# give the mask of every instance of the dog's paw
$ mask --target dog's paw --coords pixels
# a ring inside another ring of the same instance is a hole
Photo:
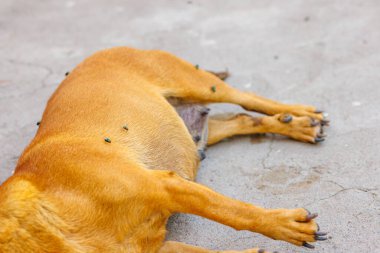
[[[318,143],[324,141],[326,136],[323,132],[323,128],[326,122],[321,121],[308,116],[296,116],[289,114],[280,114],[274,116],[280,124],[278,127],[278,133],[292,138],[300,141],[312,143]]]
[[[314,245],[310,244],[311,242],[322,241],[327,240],[327,233],[319,231],[319,227],[315,220],[317,214],[315,213],[313,214],[302,208],[297,209],[274,209],[268,210],[262,227],[261,226],[262,231],[257,231],[273,239],[286,241],[295,245],[299,246],[303,246],[309,248],[314,248]]]
[[[295,105],[287,105],[286,108],[286,113],[288,113],[297,116],[306,116],[319,121],[323,124],[328,124],[329,121],[328,120],[325,115],[325,113],[321,110],[316,109],[314,106],[303,105],[299,105],[297,104]]]

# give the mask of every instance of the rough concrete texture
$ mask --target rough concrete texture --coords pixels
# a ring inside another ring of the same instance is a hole
[[[280,101],[312,104],[328,111],[332,122],[326,142],[320,145],[303,144],[284,138],[270,135],[265,138],[237,137],[210,148],[199,172],[198,181],[228,196],[272,208],[305,207],[320,214],[318,220],[322,229],[330,232],[330,240],[318,243],[315,252],[379,252],[380,230],[379,174],[380,160],[378,149],[380,142],[380,87],[380,2],[376,0],[355,0],[221,1],[146,1],[119,1],[111,0],[57,1],[1,0],[0,5],[0,182],[10,176],[20,153],[32,138],[48,98],[64,77],[65,72],[70,70],[87,56],[100,49],[122,45],[148,49],[153,48],[167,50],[206,69],[221,70],[228,68],[232,75],[228,82],[235,87],[255,92]],[[170,220],[168,238],[214,249],[244,249],[257,246],[281,252],[308,252],[309,250],[247,232],[238,231],[200,217],[180,214]],[[212,106],[215,112],[236,112],[242,109],[231,105]]]

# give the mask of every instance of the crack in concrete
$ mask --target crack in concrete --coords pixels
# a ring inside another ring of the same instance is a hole
[[[40,81],[42,85],[36,88],[31,91],[24,93],[24,95],[31,94],[39,90],[48,86],[47,80],[54,72],[51,68],[47,66],[34,63],[24,62],[18,61],[11,59],[6,59],[5,61],[11,64],[16,65],[21,65],[35,68],[39,68],[44,70],[47,72],[45,76],[43,77],[41,81]],[[16,96],[14,95],[10,95],[6,96],[2,96],[1,98],[11,98]]]
[[[376,196],[378,195],[375,193],[373,193],[370,191],[377,190],[377,188],[371,189],[363,188],[359,188],[353,187],[351,188],[345,188],[338,191],[328,197],[319,199],[318,201],[320,201],[324,200],[329,199],[336,196],[341,193],[345,191],[354,190],[360,191],[362,192],[369,193]]]
[[[261,161],[262,168],[266,170],[271,170],[271,168],[269,168],[266,166],[266,162],[269,158],[273,150],[274,136],[274,135],[273,133],[270,141],[269,148],[269,149],[265,156]]]
[[[334,184],[341,188],[341,189],[330,195],[330,196],[318,199],[305,205],[305,207],[306,207],[314,203],[330,199],[338,195],[343,192],[353,190],[359,191],[371,194],[374,201],[371,204],[376,200],[378,196],[377,193],[373,192],[379,190],[379,188],[371,188],[357,187],[353,187],[347,188],[333,181],[329,180],[325,182],[328,182]]]

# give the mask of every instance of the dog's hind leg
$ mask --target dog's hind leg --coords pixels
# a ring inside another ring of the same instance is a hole
[[[239,105],[245,109],[250,111],[254,111],[268,115],[272,115],[284,113],[288,113],[297,116],[307,116],[319,120],[324,120],[323,114],[314,107],[305,105],[291,105],[285,104],[259,96],[250,92],[243,92],[228,85],[214,75],[198,69],[199,80],[195,82],[192,80],[178,88],[171,91],[171,95],[175,97],[179,97],[185,100],[207,103],[231,103]]]
[[[166,241],[162,247],[158,252],[159,253],[270,253],[270,252],[263,249],[258,248],[241,251],[234,251],[230,250],[226,251],[218,251],[210,250],[199,247],[197,247],[178,242],[170,241]]]
[[[300,141],[314,143],[323,141],[324,136],[321,132],[322,128],[321,124],[317,121],[305,116],[299,117],[288,114],[280,114],[272,116],[258,117],[253,117],[247,114],[237,114],[226,118],[211,116],[208,122],[208,134],[207,145],[215,144],[223,139],[237,135],[242,135],[264,133],[274,133],[284,135]]]
[[[273,115],[283,113],[289,113],[296,116],[308,116],[318,120],[323,120],[323,114],[313,106],[303,105],[292,105],[280,103],[266,98],[261,97],[253,93],[240,91],[226,84],[223,80],[226,76],[219,73],[211,73],[203,70],[198,67],[193,65],[170,54],[160,51],[148,51],[149,59],[152,64],[145,66],[150,67],[154,62],[154,69],[150,68],[151,74],[149,75],[156,78],[150,78],[151,84],[161,89],[161,93],[166,97],[174,97],[193,102],[208,103],[230,103],[237,104],[248,110],[263,113],[269,115]]]

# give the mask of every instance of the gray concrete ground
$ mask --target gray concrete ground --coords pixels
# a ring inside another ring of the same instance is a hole
[[[264,138],[238,137],[208,149],[208,157],[201,166],[198,181],[228,196],[268,207],[305,207],[320,214],[319,222],[323,230],[330,231],[330,240],[317,244],[316,252],[379,252],[380,230],[379,174],[380,160],[378,149],[380,142],[380,70],[380,2],[376,0],[334,0],[206,1],[191,0],[175,1],[117,1],[113,0],[53,1],[2,0],[0,6],[0,181],[4,181],[11,174],[20,153],[32,138],[48,98],[68,71],[90,54],[100,49],[122,45],[148,49],[153,48],[166,50],[208,69],[221,70],[228,68],[232,74],[229,83],[241,89],[254,91],[264,96],[283,101],[312,104],[328,111],[332,122],[326,142],[317,146],[300,143],[277,136],[268,136]],[[180,214],[170,220],[168,238],[214,249],[243,249],[257,246],[282,252],[308,252],[309,250],[247,232],[240,232],[200,217]],[[228,105],[213,106],[215,112],[240,111],[239,107]]]

